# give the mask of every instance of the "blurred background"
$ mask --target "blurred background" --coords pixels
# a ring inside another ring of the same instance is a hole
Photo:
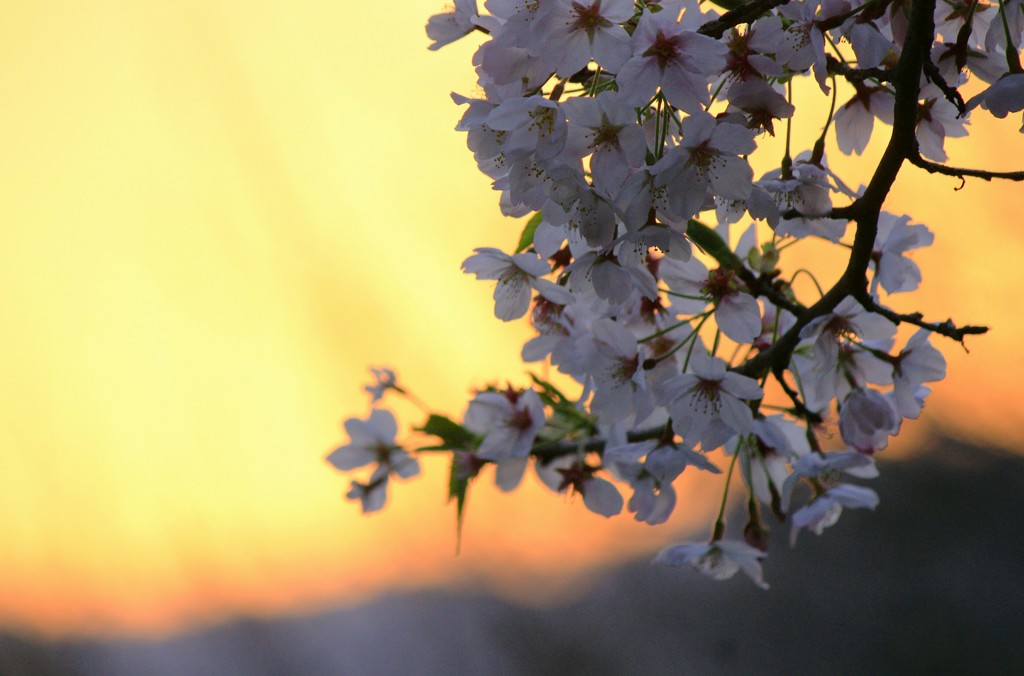
[[[993,328],[967,344],[938,343],[950,365],[923,414],[884,454],[879,513],[846,516],[827,538],[806,537],[789,553],[780,530],[766,570],[774,589],[766,594],[744,580],[710,586],[689,570],[651,571],[645,563],[661,546],[707,532],[722,485],[686,474],[677,488],[687,504],[662,528],[639,526],[625,516],[606,521],[534,484],[504,496],[482,481],[471,494],[461,556],[455,557],[454,512],[445,505],[446,467],[428,460],[421,478],[394,486],[387,510],[367,518],[342,498],[350,478],[332,471],[323,456],[345,440],[340,421],[368,413],[367,366],[389,364],[405,385],[441,412],[460,417],[471,387],[526,380],[518,353],[528,327],[494,320],[490,288],[459,273],[460,262],[477,246],[513,247],[521,226],[500,216],[495,194],[453,128],[461,113],[447,94],[474,92],[473,39],[430,53],[422,26],[441,6],[404,0],[388,3],[191,1],[77,3],[44,0],[6,7],[0,27],[0,84],[8,101],[0,110],[0,211],[5,235],[0,254],[0,311],[4,320],[0,422],[0,673],[407,673],[411,671],[622,671],[626,654],[647,670],[689,658],[695,670],[779,665],[814,643],[830,657],[858,655],[861,631],[888,664],[949,665],[961,646],[992,645],[993,669],[1023,664],[1008,631],[1021,628],[1021,460],[1024,401],[1018,394],[1019,296],[1024,283],[1021,185],[941,178],[906,168],[891,195],[889,209],[932,227],[937,244],[914,255],[925,275],[921,293],[892,299],[896,308]],[[1010,170],[1024,162],[1018,119],[994,121],[978,110],[968,138],[946,144],[953,164]],[[832,167],[851,184],[867,180],[883,132],[862,159],[830,155]],[[825,117],[810,106],[794,147],[808,147]],[[420,423],[423,413],[398,406],[401,423]]]

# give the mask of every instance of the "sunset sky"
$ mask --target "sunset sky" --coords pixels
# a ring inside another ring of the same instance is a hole
[[[696,505],[659,530],[638,526],[626,515],[609,522],[532,485],[508,497],[481,483],[472,494],[462,556],[454,558],[453,513],[444,503],[446,467],[428,461],[423,477],[395,489],[387,512],[367,518],[342,498],[349,480],[326,465],[324,455],[343,441],[342,419],[367,414],[367,366],[390,364],[410,388],[440,411],[460,416],[470,389],[491,382],[525,382],[517,356],[528,327],[494,320],[490,288],[461,274],[459,264],[475,246],[512,247],[521,226],[500,216],[497,197],[453,128],[460,114],[448,92],[473,93],[472,40],[432,54],[422,28],[435,7],[424,2],[348,3],[326,0],[78,3],[46,1],[10,4],[0,27],[0,83],[6,95],[0,114],[0,213],[6,234],[0,256],[0,311],[4,320],[0,422],[0,626],[52,634],[165,631],[241,613],[293,612],[357,600],[382,589],[430,584],[489,584],[529,600],[585,587],[589,570],[656,549],[691,526],[705,530],[721,484],[686,474],[678,489]],[[923,292],[900,300],[897,308],[992,327],[990,335],[969,340],[970,355],[955,344],[939,343],[950,364],[915,431],[930,430],[1022,448],[1024,404],[1016,383],[1024,252],[1021,185],[950,180],[907,168],[893,191],[888,207],[934,229],[936,246],[914,255],[924,273]],[[952,163],[1006,170],[1024,168],[1019,116],[997,124],[976,113],[971,138],[948,144]],[[858,161],[832,155],[832,166],[852,183],[866,180],[877,145]],[[422,422],[415,408],[397,408],[404,424]]]

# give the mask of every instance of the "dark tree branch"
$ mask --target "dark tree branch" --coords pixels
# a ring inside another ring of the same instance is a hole
[[[795,316],[799,316],[806,308],[801,304],[791,300],[781,291],[773,285],[770,280],[763,276],[755,276],[744,267],[739,275],[753,295],[767,298],[772,304],[791,313]]]
[[[738,25],[751,23],[755,20],[776,7],[787,4],[790,0],[753,0],[727,12],[720,17],[701,26],[697,32],[716,39],[721,38],[725,31]]]
[[[925,322],[920,312],[909,314],[898,313],[877,303],[870,295],[865,294],[857,299],[867,310],[883,316],[896,324],[905,322],[920,327],[962,343],[966,335],[980,335],[988,332],[989,328],[984,326],[969,326],[957,327],[950,318],[941,323]]]
[[[800,394],[789,385],[785,378],[785,370],[776,368],[772,370],[775,379],[789,398],[793,404],[793,413],[812,424],[818,424],[823,421],[819,413],[807,409],[805,405],[800,398]]]
[[[892,69],[870,68],[856,68],[841,62],[831,55],[826,55],[826,67],[828,73],[841,76],[850,82],[862,82],[869,79],[876,80],[879,82],[886,82],[890,81],[893,73]]]
[[[995,179],[1002,179],[1014,181],[1024,181],[1024,171],[1006,172],[999,172],[946,166],[942,164],[929,161],[920,156],[919,152],[914,152],[907,157],[911,163],[931,173],[936,173],[959,178],[963,181],[967,177],[978,178],[988,181]]]
[[[787,219],[806,218],[810,219],[821,218],[828,218],[848,220],[853,220],[855,214],[851,205],[841,207],[833,207],[829,213],[819,215],[815,214],[814,215],[804,214],[795,209],[790,209],[780,214],[781,218]]]
[[[607,439],[603,437],[591,437],[576,441],[556,440],[535,444],[529,453],[544,464],[556,459],[582,451],[602,454],[607,444]],[[627,440],[632,443],[663,438],[667,428],[663,425],[642,430],[628,433]]]
[[[938,67],[928,57],[924,64],[924,72],[928,80],[939,88],[942,92],[944,96],[958,111],[958,117],[963,117],[966,112],[966,105],[958,89],[948,84],[939,71]]]
[[[935,0],[917,0],[912,5],[905,46],[892,77],[895,93],[893,124],[890,140],[863,195],[850,205],[848,212],[857,225],[855,237],[847,267],[838,281],[814,304],[798,315],[795,323],[774,345],[737,368],[738,373],[760,379],[768,370],[779,371],[788,368],[793,351],[798,344],[804,327],[816,318],[828,314],[846,297],[866,293],[868,268],[877,232],[879,214],[904,160],[912,154],[917,155],[916,127],[921,74],[934,38],[934,20]]]

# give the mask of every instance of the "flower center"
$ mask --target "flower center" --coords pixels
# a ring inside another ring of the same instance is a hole
[[[561,474],[563,478],[559,486],[558,491],[560,492],[570,487],[582,495],[583,491],[582,487],[583,483],[594,475],[597,470],[581,462],[577,462],[565,469],[557,469],[557,472]]]
[[[824,326],[824,331],[834,336],[837,340],[844,337],[857,336],[856,330],[848,318],[840,316],[835,316]]]
[[[659,31],[656,38],[650,47],[644,52],[643,56],[654,58],[657,62],[660,69],[664,70],[670,62],[674,61],[679,56],[679,48],[680,36],[666,36]]]
[[[738,79],[743,80],[753,77],[760,77],[759,73],[749,62],[748,57],[753,53],[748,44],[749,36],[740,34],[737,30],[733,28],[728,42],[729,52],[727,56],[726,70],[734,74]]]
[[[639,368],[639,354],[638,354],[629,359],[621,359],[617,367],[614,368],[612,372],[616,379],[621,382],[630,382]]]
[[[705,414],[712,413],[717,413],[721,407],[720,393],[721,381],[700,379],[695,388],[694,396],[692,400],[692,406],[694,410]]]
[[[377,462],[381,464],[387,464],[390,458],[391,453],[394,448],[395,447],[384,442],[380,442],[372,449],[377,458]]]
[[[514,414],[507,419],[508,426],[519,431],[525,431],[531,428],[533,421],[530,411],[524,408],[520,409],[516,408]]]
[[[600,0],[597,0],[588,6],[577,2],[573,2],[572,7],[576,17],[570,27],[571,32],[582,30],[587,33],[588,37],[593,38],[595,32],[600,28],[606,28],[612,24],[600,14]]]
[[[713,301],[717,302],[728,296],[735,295],[738,291],[738,284],[735,278],[735,273],[729,269],[720,267],[709,272],[708,279],[701,289],[702,293],[710,297]]]
[[[693,166],[702,171],[706,171],[718,155],[718,151],[714,148],[710,146],[710,140],[707,140],[694,147],[690,150],[690,156],[688,163]]]
[[[620,147],[618,135],[624,125],[614,125],[610,123],[606,117],[603,117],[601,126],[594,131],[593,140],[593,145],[597,148],[604,146],[617,149]]]

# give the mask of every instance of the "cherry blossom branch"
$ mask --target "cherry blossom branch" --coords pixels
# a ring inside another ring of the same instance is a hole
[[[920,311],[904,315],[882,305],[876,294],[914,290],[921,272],[906,254],[934,241],[930,229],[882,209],[905,162],[945,175],[1024,181],[1024,173],[951,168],[921,158],[941,154],[945,137],[965,134],[958,73],[989,67],[999,52],[991,26],[984,40],[972,40],[977,0],[940,13],[942,39],[936,38],[936,0],[863,0],[857,3],[777,0],[712,0],[726,13],[692,31],[707,16],[692,4],[649,2],[497,2],[492,15],[478,15],[477,0],[455,0],[454,7],[427,20],[432,51],[479,29],[489,36],[474,57],[482,99],[452,95],[467,110],[459,124],[482,172],[493,179],[506,215],[535,214],[524,227],[514,254],[483,246],[463,262],[463,271],[494,283],[494,315],[505,322],[529,315],[538,335],[522,347],[524,362],[544,361],[582,386],[571,398],[536,374],[531,386],[478,389],[460,420],[433,413],[414,431],[438,439],[431,445],[407,450],[396,442],[397,422],[391,412],[376,405],[386,390],[409,396],[389,369],[374,369],[369,418],[345,420],[349,441],[326,456],[342,472],[374,465],[367,482],[353,481],[346,497],[361,502],[364,513],[382,509],[391,477],[406,479],[419,474],[418,452],[451,454],[448,494],[456,507],[456,533],[460,533],[469,488],[486,464],[494,464],[496,485],[513,491],[530,465],[553,492],[580,494],[587,509],[606,518],[627,510],[651,526],[665,521],[677,503],[673,482],[687,466],[722,473],[705,455],[719,448],[732,456],[711,543],[685,543],[662,550],[656,562],[691,565],[718,579],[742,570],[765,588],[760,565],[769,545],[760,510],[768,504],[779,519],[818,533],[835,521],[838,508],[875,508],[876,492],[838,479],[844,472],[861,479],[904,420],[920,416],[927,384],[944,378],[946,362],[931,342],[933,332],[962,342],[988,328],[925,321]],[[797,300],[792,276],[780,267],[780,253],[808,235],[822,237],[847,253],[845,268],[831,287]],[[825,94],[832,85],[829,115],[808,156],[789,153],[796,112],[791,82],[811,72]],[[835,131],[840,152],[859,154],[868,146],[875,118],[892,123],[888,144],[858,197],[826,166],[826,139]],[[1000,117],[1019,110],[1024,81],[1016,49],[1022,30],[998,2],[1010,75],[971,101]],[[748,157],[757,149],[756,132],[786,119],[786,152],[779,167],[756,180]],[[747,488],[749,521],[740,540],[726,537],[725,513],[731,476],[738,465]],[[834,410],[845,451],[823,451],[815,425]],[[744,210],[785,238],[763,241],[764,228],[753,222],[732,247],[722,231],[741,218]],[[899,322],[920,327],[895,356],[890,354]],[[853,84],[858,96],[837,112],[837,76]],[[799,481],[814,489],[789,519],[791,487]],[[692,219],[709,208],[713,196],[718,229]],[[958,75],[947,83],[938,67],[955,57]],[[847,206],[831,207],[836,191],[854,198]],[[847,63],[840,36],[862,60]],[[727,115],[712,115],[712,103],[728,101]],[[614,481],[634,491],[627,504]],[[943,93],[922,95],[926,80]],[[894,66],[877,58],[900,51]],[[736,347],[726,360],[722,340]],[[853,222],[852,244],[843,234]],[[691,244],[707,256],[692,257]]]
[[[916,128],[921,74],[934,37],[934,15],[935,0],[923,0],[912,5],[905,45],[892,79],[896,93],[892,129],[889,142],[863,195],[846,209],[858,226],[846,269],[838,281],[816,303],[797,315],[797,321],[774,345],[735,369],[740,374],[759,379],[767,370],[780,371],[788,367],[793,351],[799,342],[802,329],[815,318],[828,314],[846,297],[866,293],[867,283],[866,275],[878,229],[878,218],[885,200],[901,168],[903,161],[912,154],[917,154]]]

